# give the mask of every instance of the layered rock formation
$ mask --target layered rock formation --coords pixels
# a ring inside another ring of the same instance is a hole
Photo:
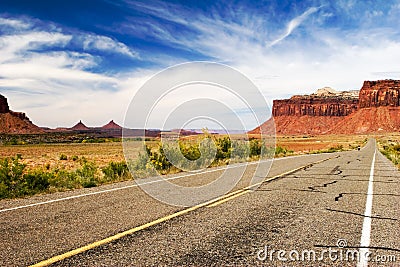
[[[378,81],[365,81],[359,95],[359,107],[362,108],[370,107],[389,106],[395,107],[400,106],[400,80],[380,80]]]
[[[29,119],[24,113],[11,111],[9,108],[7,100],[4,96],[0,95],[0,133],[13,133],[20,134],[41,133],[45,132],[40,128],[32,123]]]
[[[303,116],[307,115],[312,116],[346,116],[352,113],[357,110],[358,104],[358,99],[347,98],[343,98],[339,96],[323,97],[312,95],[310,96],[293,96],[292,98],[284,100],[274,100],[272,113],[274,117],[286,115],[287,116]]]
[[[322,134],[326,133],[336,125],[346,116],[350,115],[358,109],[358,91],[351,91],[339,92],[327,87],[316,90],[318,91],[314,94],[301,96],[301,95],[294,96],[289,99],[277,100],[273,100],[272,118],[262,126],[265,132],[268,124],[271,128],[271,123],[275,122],[275,129],[277,134],[287,135],[298,134]],[[250,133],[256,133],[260,132],[261,128],[256,128]]]
[[[363,86],[360,91],[354,91],[338,92],[330,88],[323,88],[318,90],[315,94],[302,96],[293,96],[292,98],[283,100],[275,100],[273,103],[272,118],[249,133],[253,134],[266,133],[271,133],[271,129],[275,128],[277,134],[289,135],[308,134],[356,134],[382,132],[395,132],[400,130],[400,81],[396,80],[382,80],[378,81],[365,81]]]

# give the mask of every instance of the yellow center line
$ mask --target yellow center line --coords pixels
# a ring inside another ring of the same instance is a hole
[[[243,191],[242,189],[238,190],[203,203],[185,209],[150,222],[117,234],[101,240],[67,252],[53,257],[30,266],[32,267],[47,266],[51,264],[65,259],[84,252],[119,239],[125,236],[129,235],[147,228],[152,226],[166,221],[176,217],[180,216],[208,205],[212,203],[239,193]]]
[[[211,208],[226,202],[240,196],[250,192],[251,191],[247,190],[242,192],[241,192],[237,194],[231,196],[223,199],[221,200],[206,206],[207,207]]]
[[[160,218],[142,225],[117,234],[81,247],[56,256],[50,258],[30,266],[33,267],[38,267],[47,266],[54,263],[84,252],[95,248],[119,239],[126,236],[163,222],[167,221],[173,218],[178,217],[203,207],[214,207],[221,204],[240,196],[245,194],[251,192],[251,189],[264,183],[272,181],[310,166],[314,164],[320,163],[328,160],[334,157],[330,158],[311,163],[276,176],[255,184],[246,187],[208,201],[185,209],[169,215]]]
[[[56,256],[40,262],[31,266],[39,267],[40,266],[47,266],[51,264],[65,259],[84,252],[89,250],[111,242],[119,239],[123,237],[134,233],[140,231],[149,227],[163,222],[182,215],[197,209],[203,205],[197,205],[192,207],[161,218],[134,228],[128,230],[117,234],[113,236],[100,240],[84,246]]]

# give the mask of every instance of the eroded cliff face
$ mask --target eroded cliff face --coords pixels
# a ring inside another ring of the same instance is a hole
[[[35,133],[41,133],[44,131],[37,126],[33,124],[25,114],[21,112],[15,112],[10,110],[8,105],[7,98],[1,95],[0,96],[0,133],[22,134]]]
[[[291,135],[306,134],[348,134],[390,132],[398,132],[400,129],[400,80],[380,80],[376,81],[365,81],[360,91],[356,91],[338,92],[330,88],[323,88],[318,90],[315,94],[302,96],[294,96],[289,99],[277,100],[273,102],[272,118],[260,126],[249,132],[254,134],[265,133],[270,133],[269,128],[276,130],[277,134]],[[271,126],[274,123],[275,127]]]
[[[295,96],[291,98],[283,100],[273,100],[273,109],[272,113],[274,117],[279,116],[346,116],[352,113],[357,110],[358,106],[358,99],[345,98],[339,97],[329,97],[307,96]]]
[[[0,96],[0,113],[8,113],[10,111],[9,108],[7,101],[7,98],[1,95]]]
[[[400,106],[400,80],[379,80],[377,81],[365,81],[361,90],[359,94],[359,108],[377,107],[384,106],[389,106],[396,107]]]

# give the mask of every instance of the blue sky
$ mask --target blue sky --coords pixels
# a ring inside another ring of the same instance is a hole
[[[261,90],[268,102],[273,99],[287,97],[293,94],[311,93],[320,87],[329,86],[339,90],[360,89],[363,80],[400,79],[400,1],[327,1],[323,0],[307,1],[114,1],[88,0],[84,1],[2,0],[0,4],[0,93],[8,97],[12,109],[26,112],[36,124],[49,127],[70,126],[81,119],[89,126],[101,125],[112,119],[122,124],[129,101],[141,85],[153,75],[164,68],[180,63],[191,61],[214,61],[232,66],[247,75]],[[257,125],[247,125],[251,128]]]

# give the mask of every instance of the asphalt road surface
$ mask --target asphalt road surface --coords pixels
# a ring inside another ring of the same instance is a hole
[[[241,181],[229,195],[187,208],[171,206],[153,199],[132,183],[128,182],[94,188],[34,197],[25,199],[0,201],[0,266],[24,266],[32,264],[62,266],[231,266],[263,265],[271,266],[400,266],[400,173],[376,148],[375,141],[371,141],[360,151],[356,151],[285,158],[274,161],[268,177],[273,179],[255,188],[246,188],[255,164],[248,166]],[[223,169],[213,169],[194,175],[177,175],[172,181],[178,184],[192,186],[213,181]],[[229,171],[234,172],[243,165],[231,166]]]

